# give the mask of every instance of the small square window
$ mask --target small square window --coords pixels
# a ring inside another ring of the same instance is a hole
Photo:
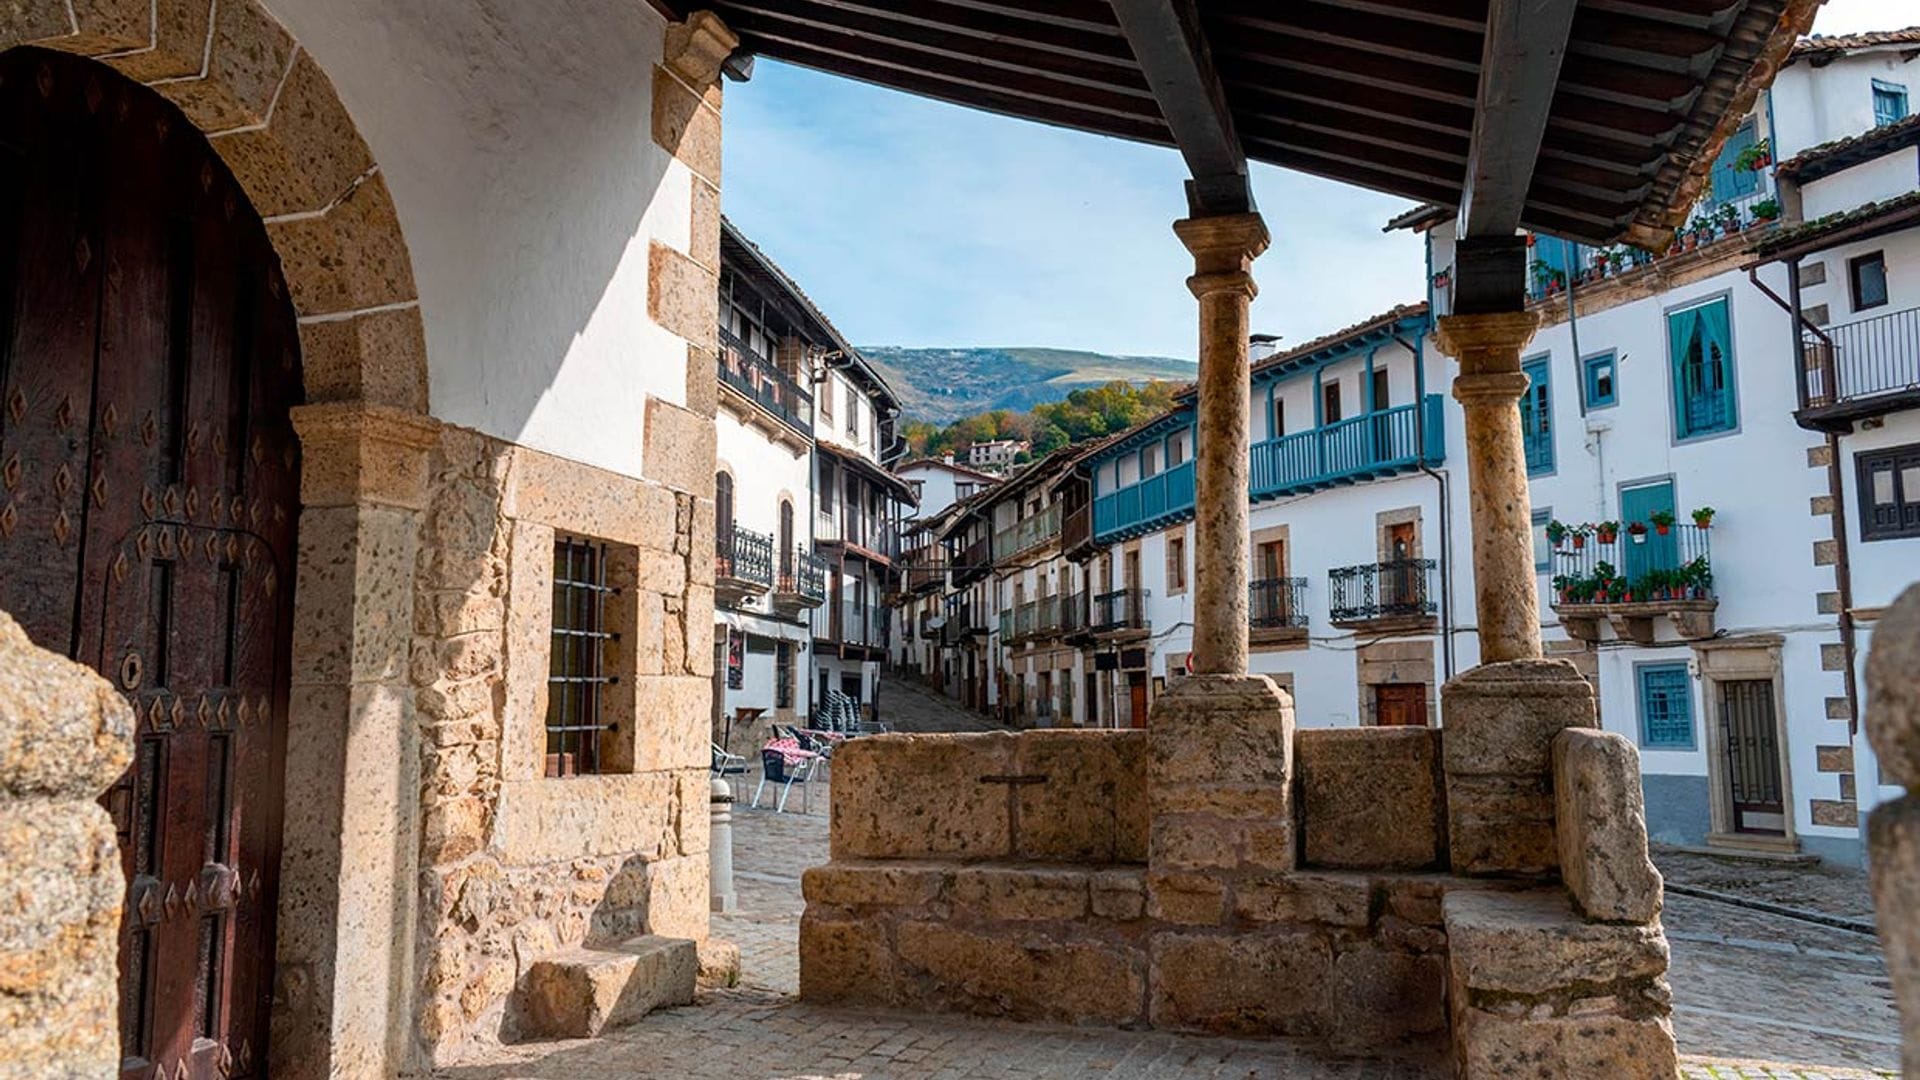
[[[1641,664],[1637,668],[1641,745],[1645,749],[1692,750],[1696,746],[1692,713],[1691,676],[1686,663]]]
[[[1848,265],[1853,310],[1858,311],[1885,305],[1888,301],[1888,293],[1885,260],[1881,251],[1850,259]]]
[[[1908,93],[1905,85],[1879,79],[1872,79],[1872,101],[1875,127],[1892,124],[1906,117],[1909,111]]]
[[[1583,361],[1584,383],[1587,407],[1591,409],[1610,407],[1617,403],[1616,388],[1616,354],[1609,352],[1587,358]]]

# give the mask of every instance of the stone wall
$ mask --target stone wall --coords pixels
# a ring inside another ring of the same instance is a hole
[[[447,428],[430,455],[430,489],[417,561],[412,680],[422,746],[419,971],[424,1049],[434,1062],[454,1061],[490,1043],[530,1034],[524,1002],[517,993],[534,964],[572,948],[606,946],[647,933],[703,941],[707,935],[707,730],[711,668],[711,557],[711,500],[496,441],[470,431]],[[611,583],[623,590],[608,612],[617,632],[608,712],[621,726],[601,741],[606,763],[600,776],[545,777],[545,728],[555,532],[606,542]]]
[[[0,906],[0,1076],[72,1077],[116,1075],[120,1061],[117,970],[118,937],[124,885],[113,822],[95,800],[125,770],[132,753],[134,720],[125,699],[91,670],[34,646],[12,618],[0,611],[0,892],[10,899]]]
[[[1463,1077],[1602,1075],[1636,1079],[1675,1075],[1658,875],[1648,858],[1636,752],[1624,738],[1591,729],[1591,693],[1570,667],[1536,662],[1497,666],[1448,691],[1465,718],[1461,729],[1371,729],[1293,732],[1291,701],[1263,677],[1193,676],[1160,699],[1148,730],[860,738],[836,756],[830,864],[806,871],[800,941],[802,997],[814,1001],[1240,1035],[1289,1035],[1368,1057],[1450,1050]],[[1456,773],[1472,778],[1470,876],[1461,873],[1450,787]],[[1498,828],[1522,834],[1508,849]]]

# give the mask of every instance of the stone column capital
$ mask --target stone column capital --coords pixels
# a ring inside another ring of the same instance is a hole
[[[1238,293],[1248,301],[1257,296],[1257,286],[1250,272],[1245,270],[1205,273],[1197,273],[1187,278],[1187,285],[1196,298],[1203,298],[1210,295]]]
[[[294,407],[290,416],[301,445],[301,500],[308,507],[378,504],[413,509],[424,508],[427,496],[427,457],[438,440],[441,424],[429,416],[398,408],[356,403],[324,403]]]
[[[1488,406],[1504,407],[1513,404],[1526,392],[1530,381],[1528,376],[1518,371],[1492,371],[1458,375],[1452,382],[1452,396],[1465,407]]]
[[[1189,218],[1176,221],[1173,226],[1175,233],[1195,258],[1196,277],[1226,273],[1250,274],[1251,263],[1270,245],[1270,235],[1261,215],[1254,213]]]
[[[1467,374],[1492,371],[1518,371],[1520,350],[1530,341],[1538,326],[1539,315],[1530,311],[1447,315],[1437,320],[1436,335],[1440,349],[1460,362],[1462,372]]]

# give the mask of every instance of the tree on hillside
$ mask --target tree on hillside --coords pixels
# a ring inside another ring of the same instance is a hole
[[[1171,405],[1179,384],[1162,381],[1152,381],[1139,385],[1119,380],[1073,391],[1062,401],[1038,405],[1024,414],[1000,409],[957,420],[942,429],[921,421],[909,422],[902,431],[916,455],[938,456],[950,452],[962,452],[976,443],[1008,438],[1032,442],[1032,454],[1037,457],[1075,443],[1123,431],[1165,411]]]

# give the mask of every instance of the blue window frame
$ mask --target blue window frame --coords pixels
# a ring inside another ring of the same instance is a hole
[[[1616,354],[1612,351],[1584,358],[1582,362],[1583,385],[1586,404],[1589,409],[1611,407],[1617,403],[1617,369]]]
[[[1667,314],[1676,435],[1681,440],[1734,430],[1738,423],[1735,373],[1727,299],[1723,298]]]
[[[1523,363],[1522,369],[1529,379],[1529,385],[1520,403],[1526,461],[1529,475],[1553,472],[1554,466],[1549,365],[1547,356]]]
[[[1646,749],[1693,750],[1696,746],[1694,730],[1690,676],[1687,663],[1639,664],[1637,674],[1641,746]]]
[[[1757,171],[1739,168],[1737,164],[1740,154],[1755,144],[1756,136],[1753,122],[1749,120],[1741,125],[1727,140],[1710,169],[1712,202],[1722,203],[1734,200],[1758,191],[1761,185],[1761,174]]]
[[[1908,94],[1906,85],[1873,78],[1872,83],[1872,97],[1875,126],[1884,126],[1905,118],[1909,111]]]

